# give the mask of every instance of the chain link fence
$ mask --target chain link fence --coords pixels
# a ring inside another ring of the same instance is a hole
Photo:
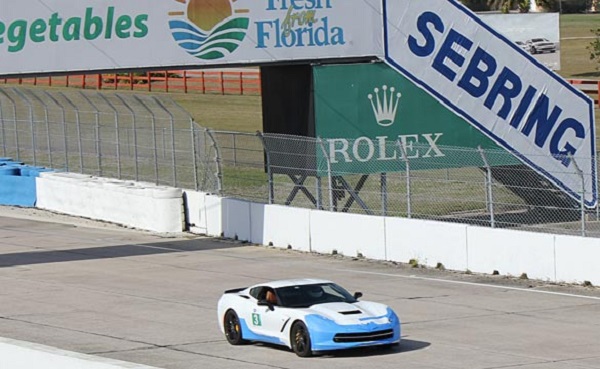
[[[189,115],[169,98],[146,95],[12,88],[0,88],[0,154],[31,165],[48,167],[58,170],[129,180],[151,182],[156,184],[219,192],[216,164],[216,146],[204,129],[196,124]]]
[[[264,134],[259,135],[264,143],[267,177],[271,188],[265,199],[271,203],[323,209],[333,211],[447,221],[494,227],[521,229],[599,237],[598,209],[586,209],[584,204],[571,198],[505,150],[480,149],[423,145],[389,141],[374,142],[365,139],[353,140],[323,140],[311,138]],[[588,183],[594,179],[570,168],[572,176],[581,176],[582,182]]]
[[[142,181],[267,203],[334,211],[465,223],[485,226],[600,237],[599,209],[588,209],[565,194],[505,151],[474,148],[445,147],[398,141],[323,139],[274,134],[228,132],[209,130],[197,125],[190,116],[167,96],[141,95],[122,93],[46,90],[18,88],[0,88],[0,155],[32,165],[124,180]],[[583,176],[585,184],[597,179]]]

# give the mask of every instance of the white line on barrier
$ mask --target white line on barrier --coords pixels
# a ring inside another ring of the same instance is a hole
[[[383,276],[407,279],[412,279],[435,282],[481,287],[518,291],[522,292],[542,294],[566,297],[579,298],[600,301],[600,297],[581,295],[566,293],[539,290],[514,287],[471,282],[459,281],[425,277],[421,277],[413,275],[409,276],[387,273],[363,271],[344,269],[332,269],[336,271],[360,274],[365,274]]]

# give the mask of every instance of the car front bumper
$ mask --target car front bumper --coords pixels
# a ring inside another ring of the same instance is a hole
[[[366,320],[363,324],[345,325],[338,324],[331,320],[315,315],[306,316],[306,323],[310,334],[312,351],[327,351],[347,349],[370,346],[387,345],[394,344],[400,342],[401,329],[399,320],[395,313],[389,308],[388,313],[384,316]]]

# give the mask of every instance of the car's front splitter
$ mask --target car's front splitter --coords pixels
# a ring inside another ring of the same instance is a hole
[[[311,340],[311,346],[313,351],[328,351],[348,349],[361,347],[394,344],[400,342],[400,335],[401,331],[399,319],[393,311],[389,310],[387,315],[379,319],[362,324],[346,325],[342,325],[318,315],[310,315],[305,317]],[[336,334],[354,334],[378,332],[392,329],[393,333],[389,338],[356,342],[336,342],[335,339]]]

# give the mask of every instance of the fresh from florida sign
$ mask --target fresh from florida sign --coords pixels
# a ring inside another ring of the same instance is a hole
[[[593,102],[589,98],[539,63],[528,53],[488,26],[461,4],[453,0],[384,0],[384,43],[387,63],[433,96],[501,146],[512,152],[522,161],[537,171],[578,201],[584,192],[585,205],[592,207],[597,203],[595,137]]]
[[[384,63],[318,66],[314,68],[315,117],[315,132],[324,142],[324,146],[332,171],[338,173],[379,173],[405,170],[405,160],[409,160],[411,169],[444,169],[485,165],[477,147],[489,150],[488,160],[490,165],[508,165],[521,164],[512,155],[508,154],[484,134],[451,111],[428,93]]]
[[[258,64],[282,61],[356,57],[381,55],[380,38],[381,21],[379,0],[100,0],[88,1],[66,0],[48,0],[43,2],[12,2],[0,5],[0,75],[87,70],[97,70],[238,64]]]

